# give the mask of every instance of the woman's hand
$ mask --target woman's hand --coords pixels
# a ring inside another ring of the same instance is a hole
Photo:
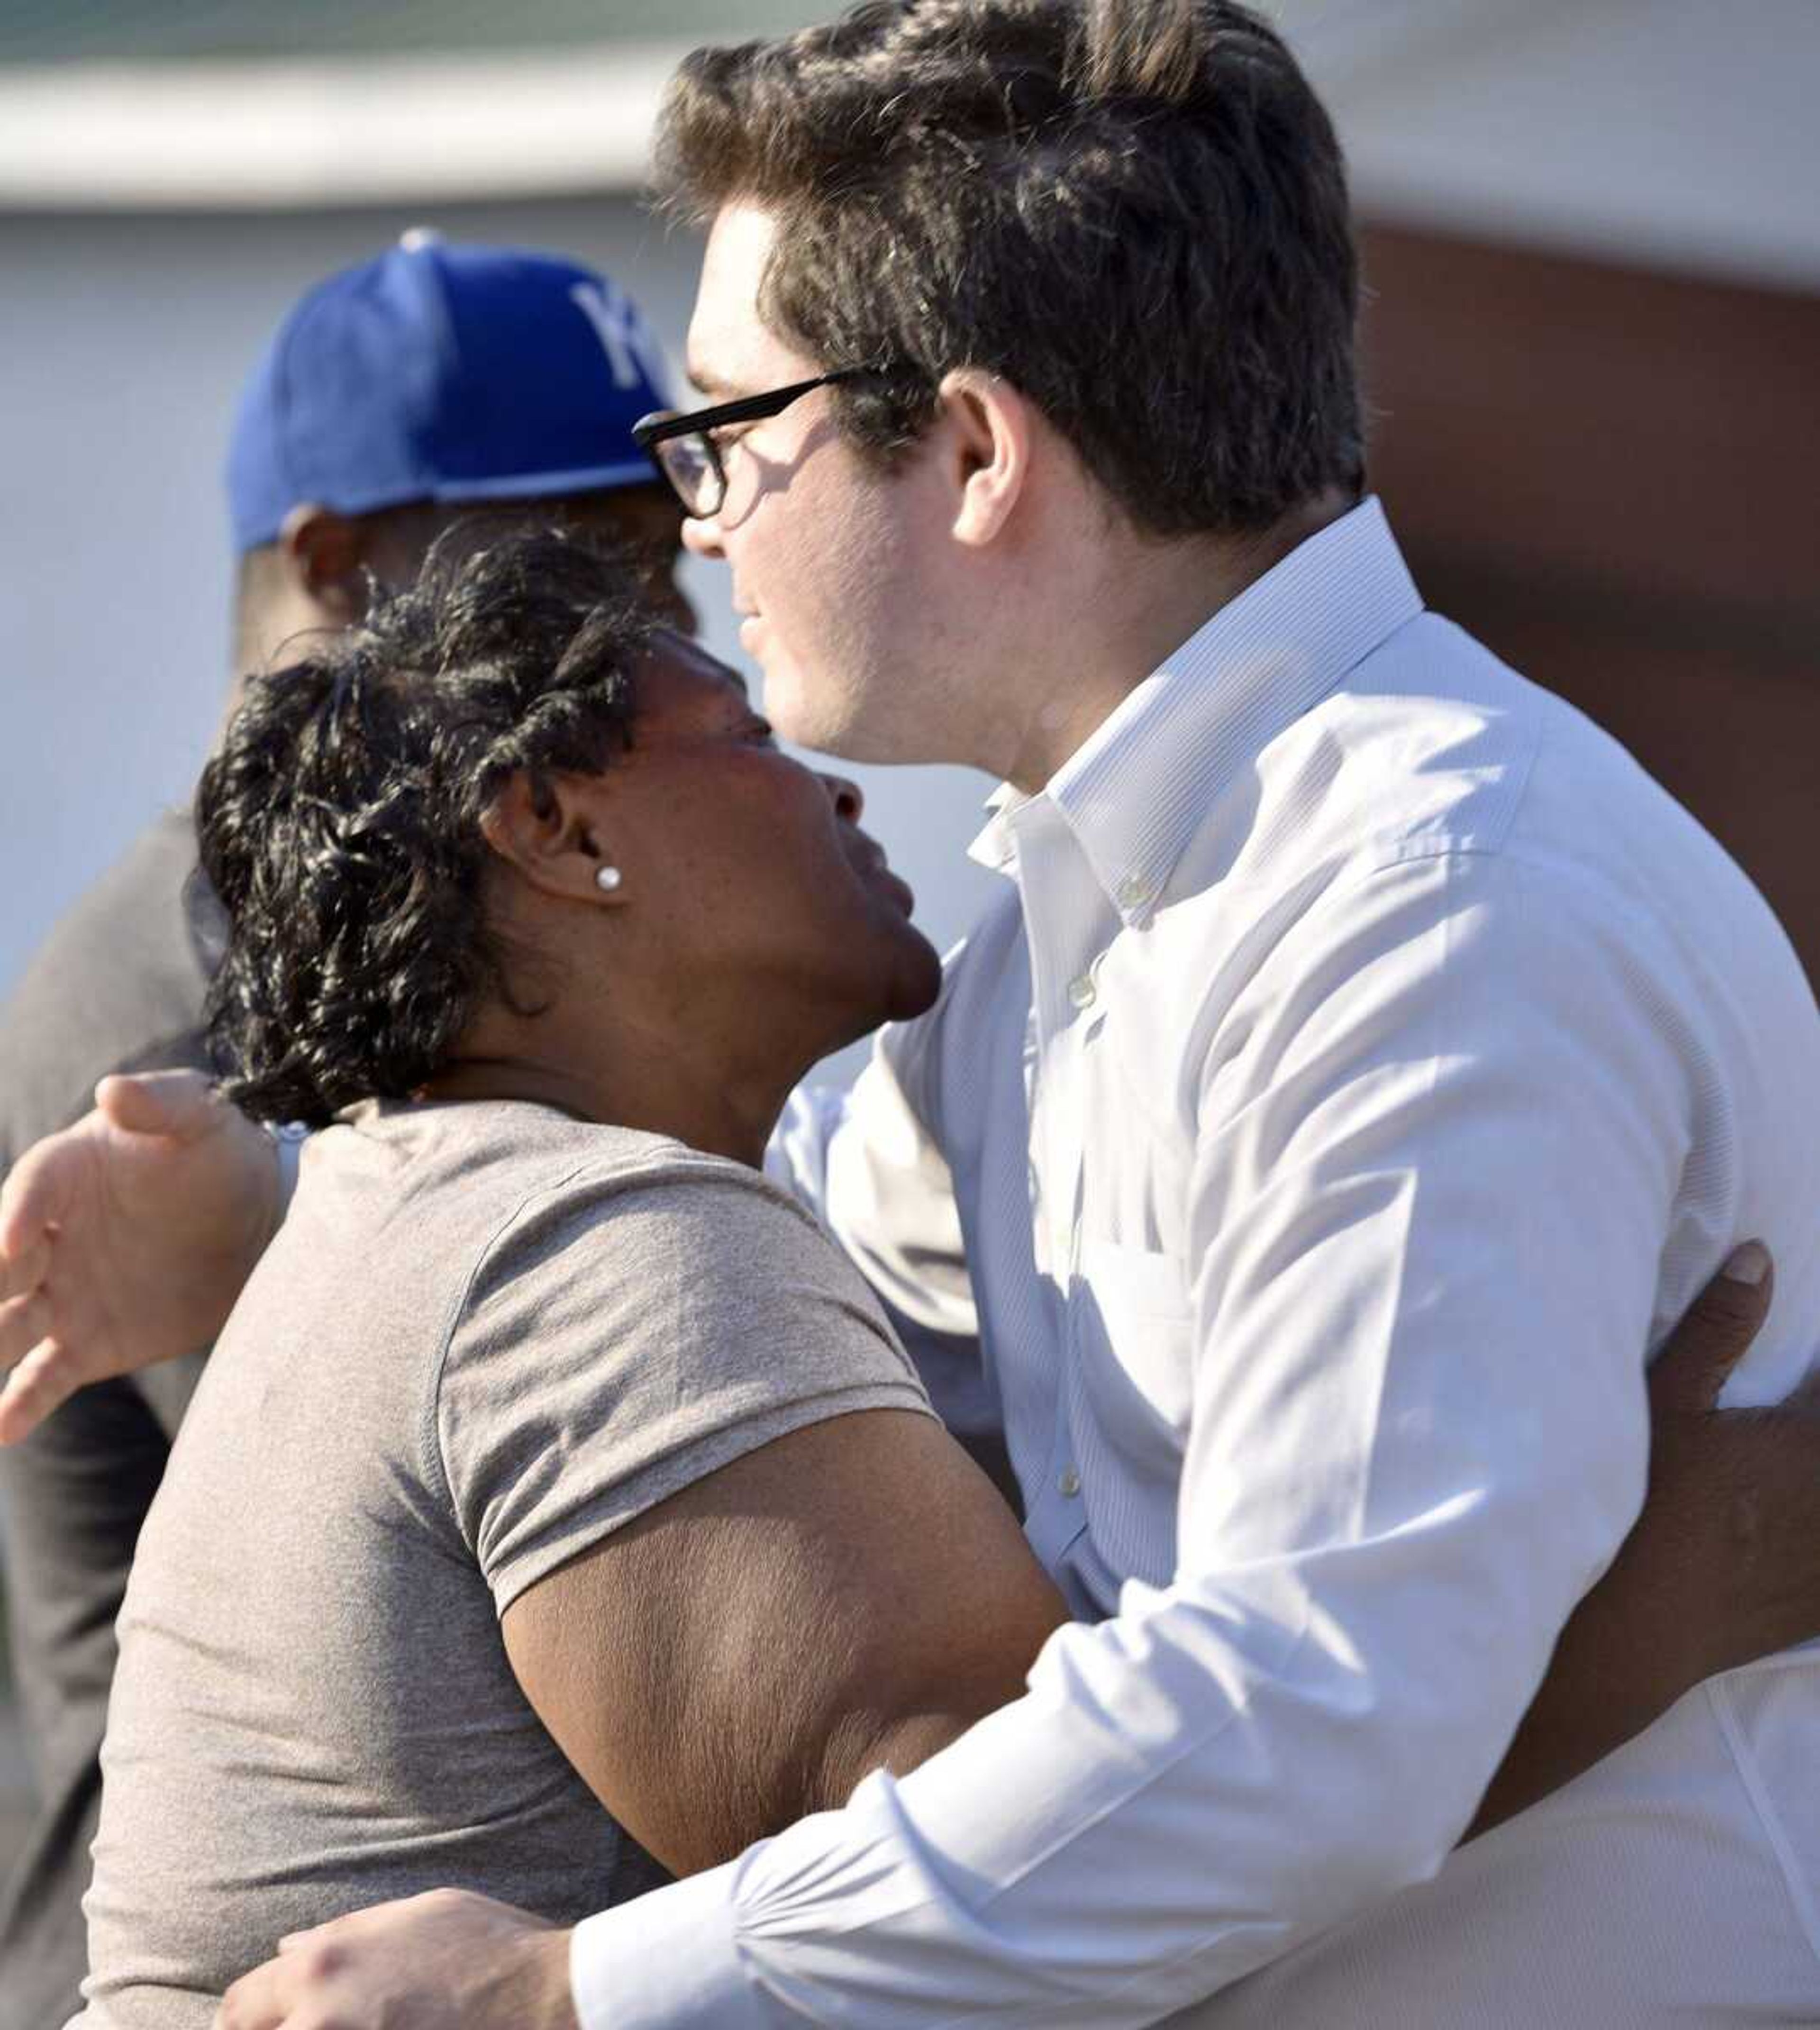
[[[1543,1683],[1469,1829],[1475,1835],[1536,1801],[1633,1737],[1702,1680],[1820,1634],[1820,1378],[1811,1378],[1783,1403],[1766,1409],[1719,1409],[1719,1392],[1768,1314],[1774,1279],[1767,1251],[1752,1243],[1737,1251],[1691,1306],[1651,1368],[1651,1462],[1646,1506],[1611,1567],[1566,1623]]]
[[[22,1439],[80,1386],[206,1347],[216,1336],[281,1217],[278,1157],[270,1139],[217,1096],[197,1073],[173,1072],[103,1080],[95,1110],[72,1127],[33,1146],[6,1175],[0,1203],[0,1444]]]

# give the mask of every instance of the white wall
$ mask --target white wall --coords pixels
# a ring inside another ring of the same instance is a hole
[[[406,225],[430,221],[454,236],[551,247],[592,260],[628,282],[678,352],[693,284],[697,247],[688,235],[669,235],[626,198],[437,210],[244,217],[0,217],[0,995],[12,983],[54,916],[111,861],[156,807],[184,798],[208,745],[225,680],[230,563],[218,476],[228,418],[247,368],[295,296],[325,272],[380,250]],[[956,938],[997,883],[963,857],[987,783],[958,770],[859,770],[873,824],[918,894],[923,927],[942,946]],[[692,563],[692,585],[711,646],[739,661],[721,567]]]

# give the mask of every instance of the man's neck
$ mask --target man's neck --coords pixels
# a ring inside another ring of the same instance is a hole
[[[1021,737],[1010,764],[994,770],[1025,794],[1037,794],[1140,684],[1220,612],[1318,530],[1349,511],[1357,502],[1337,491],[1320,496],[1257,535],[1155,541],[1128,534],[1102,551],[1097,569],[1081,574],[1064,621],[1069,645],[1032,658],[1028,668],[1033,695],[1020,719]]]

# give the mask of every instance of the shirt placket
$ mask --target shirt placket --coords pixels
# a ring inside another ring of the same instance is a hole
[[[1078,1267],[1083,1140],[1077,1114],[1080,1098],[1078,1056],[1082,1034],[1098,1002],[1093,876],[1060,812],[1038,800],[1016,814],[1017,869],[1031,965],[1031,1006],[1024,1051],[1032,1223],[1039,1272],[1052,1285],[1059,1311],[1068,1311]],[[1071,1418],[1075,1346],[1072,1330],[1057,1333],[1051,1442],[1039,1492],[1031,1489],[1025,1530],[1038,1556],[1055,1573],[1086,1526],[1077,1443]]]

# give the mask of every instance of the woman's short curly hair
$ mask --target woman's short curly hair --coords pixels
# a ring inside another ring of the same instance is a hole
[[[196,810],[202,864],[231,922],[226,950],[207,1002],[210,1046],[229,1098],[255,1119],[320,1124],[362,1098],[409,1096],[441,1067],[481,999],[490,992],[514,999],[485,905],[489,855],[481,820],[505,780],[524,771],[540,798],[552,773],[599,771],[631,741],[636,664],[650,629],[629,567],[578,540],[551,532],[488,535],[459,526],[436,544],[411,589],[376,598],[362,626],[313,642],[305,658],[253,680],[202,781]]]

